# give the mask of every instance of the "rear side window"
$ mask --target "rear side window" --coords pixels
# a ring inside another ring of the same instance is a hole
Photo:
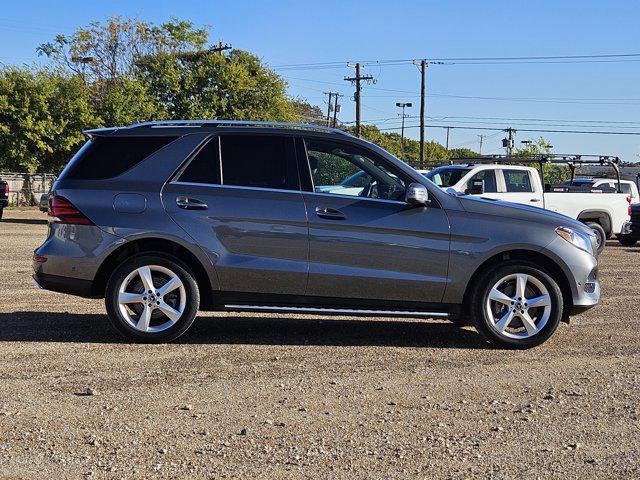
[[[106,179],[118,176],[131,168],[178,137],[157,137],[143,136],[141,137],[95,137],[79,152],[69,170],[65,176],[74,179]]]
[[[525,170],[503,170],[506,187],[506,192],[533,192],[533,190],[530,179],[529,172]]]
[[[293,190],[299,190],[299,183],[293,139],[289,137],[260,135],[222,135],[220,139],[220,151],[222,170],[222,183],[228,185]]]
[[[211,139],[199,150],[179,177],[179,181],[184,182],[208,184],[220,184],[220,166],[218,142],[218,137]]]
[[[471,177],[467,182],[467,189],[473,186],[474,181],[478,181],[480,180],[484,182],[484,192],[489,193],[497,193],[497,185],[496,178],[494,170],[482,170]]]

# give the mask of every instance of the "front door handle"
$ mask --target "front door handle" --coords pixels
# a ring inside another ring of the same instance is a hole
[[[327,207],[320,207],[320,206],[315,209],[316,214],[318,217],[333,220],[345,220],[346,216],[341,212],[335,209]]]
[[[534,198],[529,201],[533,202],[540,202],[540,199],[536,198]]]
[[[182,209],[197,210],[203,210],[208,208],[206,203],[196,198],[184,196],[178,196],[176,199],[176,203],[178,207]]]

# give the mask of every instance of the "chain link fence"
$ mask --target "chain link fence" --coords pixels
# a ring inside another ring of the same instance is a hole
[[[0,172],[0,179],[6,181],[9,186],[9,204],[17,206],[33,206],[38,205],[41,195],[49,192],[56,178],[56,175],[47,173],[37,174],[10,172]]]

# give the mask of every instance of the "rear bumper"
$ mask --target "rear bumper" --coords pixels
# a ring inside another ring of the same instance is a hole
[[[621,234],[627,236],[635,238],[640,239],[640,223],[631,221],[626,221],[622,228]]]
[[[33,280],[39,288],[72,295],[84,297],[93,298],[92,291],[92,281],[47,274],[39,272],[33,275]]]

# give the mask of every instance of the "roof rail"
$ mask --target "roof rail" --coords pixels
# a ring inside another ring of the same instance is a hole
[[[322,131],[348,136],[352,135],[339,129],[318,125],[281,122],[255,121],[233,120],[164,120],[162,121],[149,121],[133,124],[125,128],[130,129],[146,127],[182,127],[223,126],[250,126],[272,128],[292,128],[296,129]]]

